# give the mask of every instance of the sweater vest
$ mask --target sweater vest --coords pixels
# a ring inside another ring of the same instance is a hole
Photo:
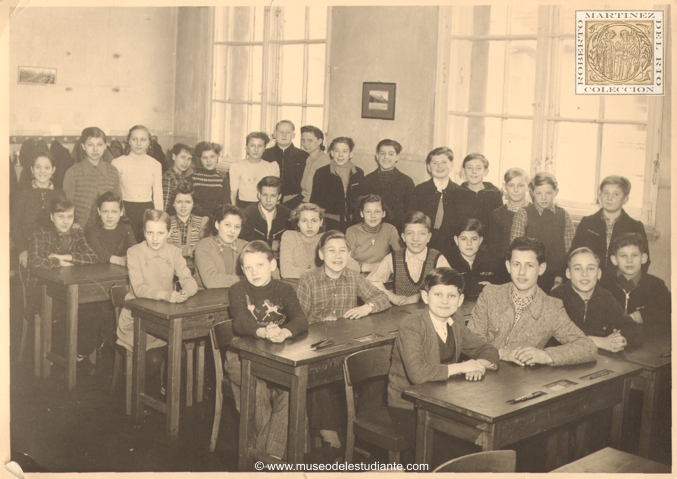
[[[557,213],[553,214],[551,210],[547,209],[540,215],[533,204],[530,204],[524,208],[527,212],[527,224],[525,233],[526,237],[537,238],[545,244],[547,271],[558,272],[566,267],[566,251],[564,238],[565,226],[565,210],[556,206]]]
[[[398,295],[409,296],[419,293],[425,277],[429,272],[433,270],[441,253],[434,249],[428,248],[427,255],[418,281],[414,282],[411,277],[405,261],[405,254],[406,248],[403,248],[393,253],[393,265],[394,287],[394,293]]]
[[[440,364],[448,364],[455,363],[456,349],[455,339],[452,327],[447,324],[447,339],[444,343],[441,338],[437,335],[438,344],[440,353]]]

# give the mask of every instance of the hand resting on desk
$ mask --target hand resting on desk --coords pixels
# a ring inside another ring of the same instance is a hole
[[[522,348],[512,348],[508,349],[504,348],[499,350],[500,360],[509,361],[522,366],[526,365],[531,366],[538,364],[552,364],[553,360],[545,350],[532,347],[526,347]]]

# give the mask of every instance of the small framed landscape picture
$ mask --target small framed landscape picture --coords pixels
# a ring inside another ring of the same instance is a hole
[[[56,79],[57,69],[53,68],[30,67],[24,66],[18,66],[18,84],[54,85],[56,84]]]
[[[370,118],[377,119],[394,120],[395,116],[396,83],[363,82],[362,107],[362,118]]]

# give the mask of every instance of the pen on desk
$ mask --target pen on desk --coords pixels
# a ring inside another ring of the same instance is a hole
[[[669,351],[661,355],[663,357],[667,357],[671,355],[671,351]]]
[[[328,338],[324,338],[319,341],[311,344],[310,347],[313,348],[318,346],[324,342],[328,340]]]
[[[609,374],[609,371],[604,370],[591,375],[588,379],[590,380],[598,378]]]

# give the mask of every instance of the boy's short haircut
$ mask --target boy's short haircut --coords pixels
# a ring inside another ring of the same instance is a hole
[[[401,154],[402,148],[402,147],[400,143],[394,140],[389,139],[385,139],[380,141],[377,145],[376,149],[376,153],[378,153],[383,146],[389,146],[393,147],[397,155]]]
[[[218,157],[221,152],[222,148],[220,144],[215,143],[211,142],[203,141],[197,144],[194,149],[193,161],[198,162],[198,166],[201,166],[200,160],[203,153],[207,151],[214,151]]]
[[[69,200],[65,198],[60,197],[56,197],[51,201],[49,210],[51,214],[60,213],[69,211],[74,208],[74,203]]]
[[[619,250],[624,247],[631,246],[635,246],[639,249],[642,254],[648,254],[648,246],[645,240],[640,233],[624,233],[617,238],[611,243],[609,251],[610,255],[616,256]]]
[[[265,176],[258,182],[257,187],[258,192],[261,193],[264,187],[268,187],[277,188],[279,194],[281,193],[281,189],[282,185],[280,178],[275,176]]]
[[[554,190],[558,190],[558,183],[556,178],[553,174],[546,172],[538,172],[534,177],[529,184],[529,189],[533,192],[536,187],[548,184],[552,186]]]
[[[470,218],[458,224],[455,236],[459,236],[465,231],[476,231],[480,237],[483,237],[483,227],[482,223],[478,220],[473,218]]]
[[[479,159],[483,162],[485,169],[489,169],[489,162],[483,154],[479,153],[469,153],[464,159],[462,163],[462,168],[464,168],[466,164],[470,161]]]
[[[265,146],[266,145],[270,142],[270,138],[265,132],[259,131],[255,131],[249,133],[246,138],[246,143],[244,144],[248,145],[250,140],[253,139],[259,139],[263,141]]]
[[[124,205],[122,199],[117,195],[111,191],[106,191],[99,196],[95,201],[96,207],[100,209],[104,203],[109,202],[114,202],[119,205],[120,209],[124,209]]]
[[[539,240],[535,238],[526,237],[518,237],[513,240],[510,245],[506,256],[506,260],[511,261],[513,251],[531,251],[536,254],[539,265],[546,262],[546,256],[545,245]]]
[[[588,247],[580,247],[570,252],[567,259],[567,264],[569,268],[573,257],[577,255],[582,254],[589,253],[593,255],[597,263],[598,267],[601,265],[600,259],[594,251]]]
[[[296,229],[298,229],[298,224],[300,217],[301,213],[305,211],[310,211],[318,213],[321,222],[324,218],[324,209],[315,204],[311,203],[302,203],[291,212],[289,220]],[[324,227],[322,225],[321,229]]]
[[[385,204],[383,199],[380,195],[371,194],[369,195],[362,196],[359,198],[358,205],[359,211],[363,211],[366,204],[369,203],[380,203],[382,209],[385,209]]]
[[[84,145],[89,138],[99,138],[103,139],[104,143],[106,143],[107,139],[105,132],[101,129],[97,127],[88,127],[83,129],[79,141]]]
[[[54,158],[49,151],[40,150],[34,154],[31,160],[31,167],[35,166],[37,159],[43,157],[49,159],[52,166],[53,167],[55,166],[55,162]]]
[[[295,131],[295,126],[293,122],[289,120],[282,120],[276,123],[275,130],[277,130],[278,129],[280,125],[286,123],[290,125],[292,129],[292,131]]]
[[[171,229],[171,220],[169,214],[164,211],[160,210],[152,209],[145,209],[143,217],[143,225],[144,231],[146,225],[148,221],[160,222],[164,222],[167,227],[168,233]]]
[[[443,155],[447,156],[450,162],[453,162],[454,158],[453,152],[450,148],[446,147],[437,147],[428,153],[425,162],[426,165],[429,165],[432,160],[433,156]]]
[[[178,194],[191,195],[191,198],[194,194],[194,188],[191,182],[185,182],[187,183],[179,184],[177,187],[174,192],[174,200]]]
[[[631,189],[631,182],[626,178],[621,176],[615,175],[611,175],[604,178],[600,184],[599,193],[603,191],[604,187],[608,185],[616,185],[620,187],[623,192],[625,197],[629,196]]]
[[[325,232],[322,236],[318,245],[318,250],[322,250],[330,240],[337,239],[343,239],[347,246],[350,252],[351,247],[344,233],[340,231],[336,230],[332,230]]]
[[[331,141],[329,148],[330,153],[338,143],[343,143],[347,144],[351,152],[354,150],[355,144],[351,137],[336,137]]]
[[[181,143],[177,143],[169,150],[168,151],[166,156],[171,160],[172,159],[172,155],[178,155],[183,151],[185,151],[191,155],[192,158],[193,154],[193,149],[189,146],[185,144]]]
[[[431,221],[429,217],[423,213],[418,211],[409,211],[406,215],[403,222],[402,231],[403,232],[405,231],[407,226],[413,224],[422,224],[427,228],[429,232],[432,230],[432,225]]]
[[[427,274],[423,282],[423,290],[429,292],[435,285],[453,286],[457,287],[459,294],[462,294],[464,290],[465,282],[463,275],[457,271],[449,267],[440,267],[434,269]]]
[[[504,175],[504,181],[506,184],[508,183],[515,178],[520,176],[524,178],[528,181],[529,180],[528,176],[524,170],[520,168],[515,167],[507,170]]]
[[[274,258],[273,252],[271,248],[265,241],[259,240],[255,240],[246,244],[243,248],[238,258],[240,266],[243,267],[243,259],[246,254],[257,253],[263,253],[267,255],[268,261],[272,261]]]

